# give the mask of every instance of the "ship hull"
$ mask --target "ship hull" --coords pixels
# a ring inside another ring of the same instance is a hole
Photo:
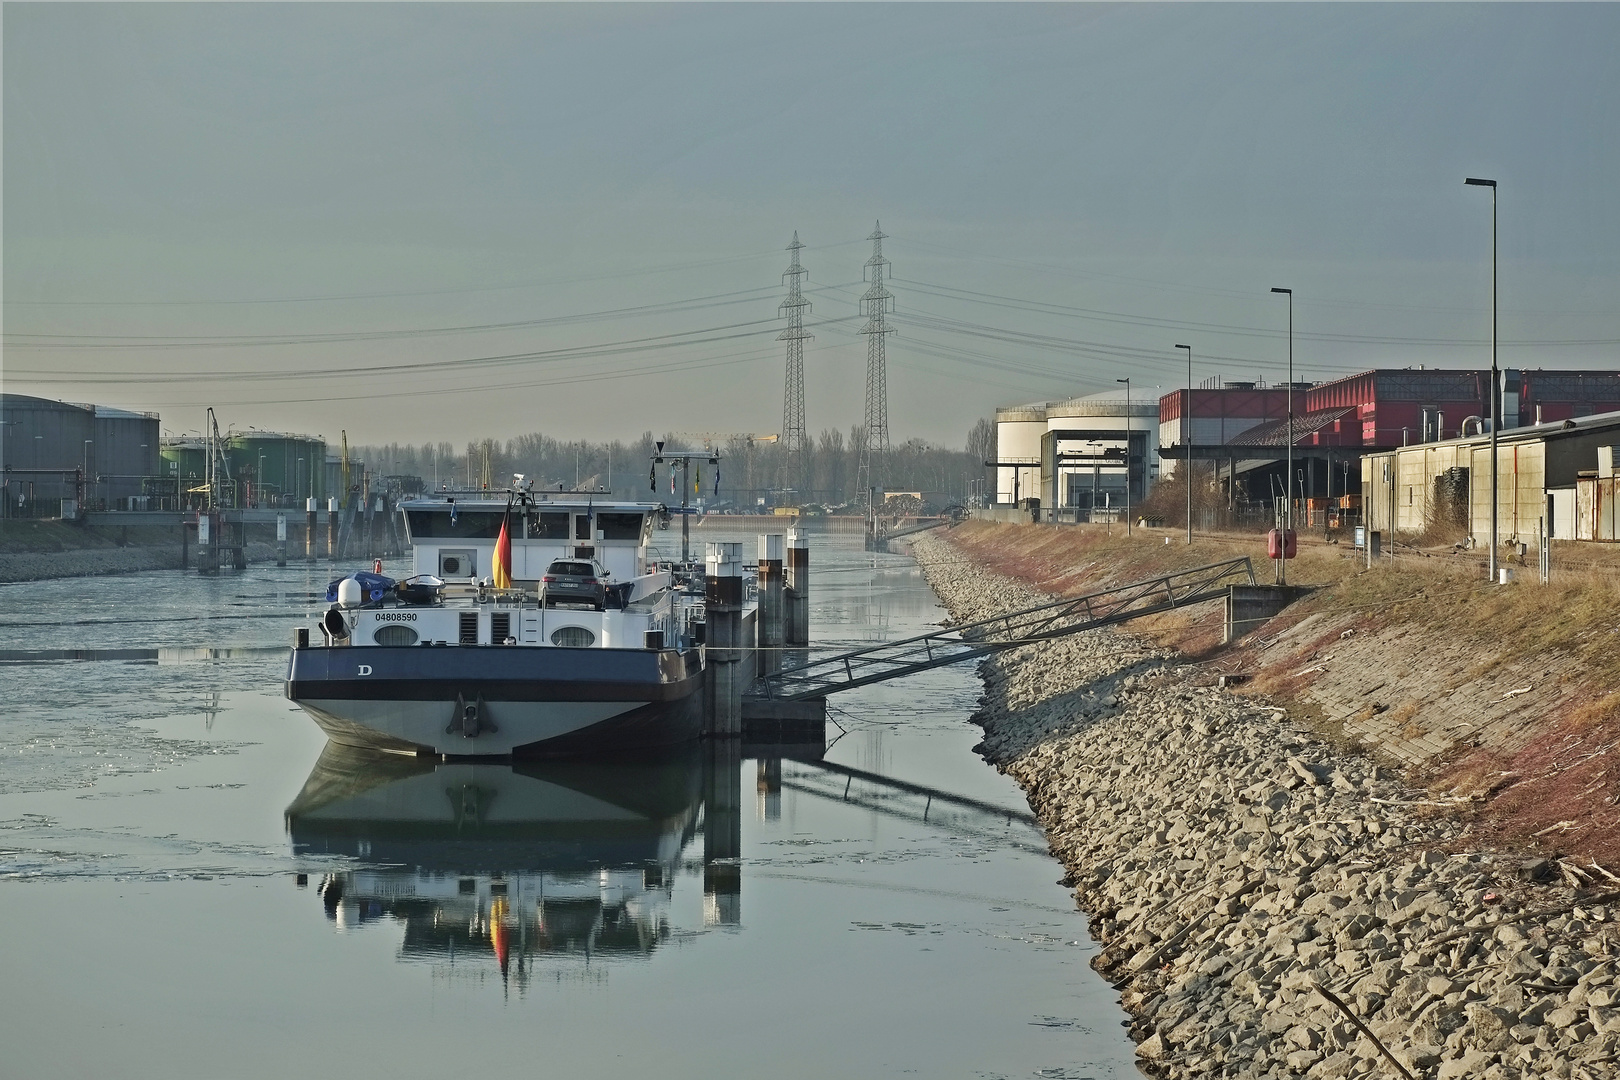
[[[498,757],[587,756],[681,744],[701,736],[702,655],[699,651],[501,646],[338,647],[294,649],[290,661],[285,695],[303,708],[334,742],[352,746],[454,757]]]

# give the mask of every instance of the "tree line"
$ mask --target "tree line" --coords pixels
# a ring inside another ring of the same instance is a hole
[[[600,491],[614,498],[680,502],[679,469],[670,464],[652,465],[658,440],[650,430],[633,441],[594,442],[562,440],[538,432],[503,441],[488,438],[458,447],[450,442],[358,446],[350,454],[375,476],[404,475],[421,477],[427,489],[499,489],[512,485],[514,474],[522,474],[539,490]],[[692,461],[687,479],[698,489],[687,493],[692,502],[702,497],[706,505],[745,508],[818,505],[834,511],[859,504],[859,463],[864,431],[858,426],[847,431],[826,428],[811,440],[801,460],[793,461],[782,444],[737,437],[711,445],[672,435],[663,436],[664,451],[717,452],[718,466],[705,458]],[[957,450],[913,438],[894,445],[882,458],[875,482],[888,492],[922,492],[924,501],[940,507],[961,501],[988,472],[983,463],[994,459],[994,427],[981,418],[970,431],[965,449]]]

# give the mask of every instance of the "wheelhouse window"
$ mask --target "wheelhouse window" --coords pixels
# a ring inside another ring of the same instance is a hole
[[[604,540],[627,540],[638,541],[642,538],[643,515],[639,513],[604,512],[597,514],[597,528],[602,532]]]
[[[540,511],[530,515],[528,533],[530,539],[568,540],[570,514],[566,512],[554,511]]]
[[[453,522],[449,509],[436,510],[406,510],[407,523],[412,539],[427,538],[494,539],[498,538],[504,514],[500,512],[472,511],[458,511]]]

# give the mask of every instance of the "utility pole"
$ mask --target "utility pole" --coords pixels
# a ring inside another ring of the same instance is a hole
[[[795,229],[792,242],[787,249],[791,254],[789,268],[782,274],[788,285],[788,294],[778,311],[788,319],[788,325],[777,340],[786,341],[786,371],[782,438],[785,448],[787,485],[798,490],[797,500],[802,502],[808,486],[808,456],[804,388],[804,342],[814,337],[803,330],[803,316],[812,304],[801,295],[802,278],[808,273],[800,264],[799,251],[804,247]]]
[[[871,284],[860,300],[860,308],[867,321],[859,332],[869,337],[863,422],[864,430],[858,469],[858,483],[870,528],[875,528],[876,510],[875,490],[884,482],[884,459],[889,448],[885,339],[895,329],[886,323],[886,315],[893,310],[893,296],[883,285],[884,268],[890,264],[883,256],[881,242],[885,237],[878,223],[868,238],[873,244],[873,254],[865,264],[865,278]]]

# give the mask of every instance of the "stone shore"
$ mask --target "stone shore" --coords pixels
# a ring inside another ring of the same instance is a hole
[[[1001,652],[983,661],[982,756],[1022,784],[1102,949],[1093,966],[1120,989],[1144,1070],[1158,1076],[1515,1078],[1620,1076],[1620,883],[1601,869],[1471,846],[1460,818],[1365,757],[1338,754],[1263,700],[1209,687],[1201,670],[1119,631],[1097,631]],[[912,549],[955,622],[966,623],[1049,598],[968,562],[944,538],[921,536]]]
[[[181,564],[181,549],[174,545],[81,548],[59,551],[0,553],[0,584],[63,578],[106,575],[179,568]],[[275,545],[255,543],[248,545],[249,563],[274,561]],[[197,557],[193,548],[192,558]]]

